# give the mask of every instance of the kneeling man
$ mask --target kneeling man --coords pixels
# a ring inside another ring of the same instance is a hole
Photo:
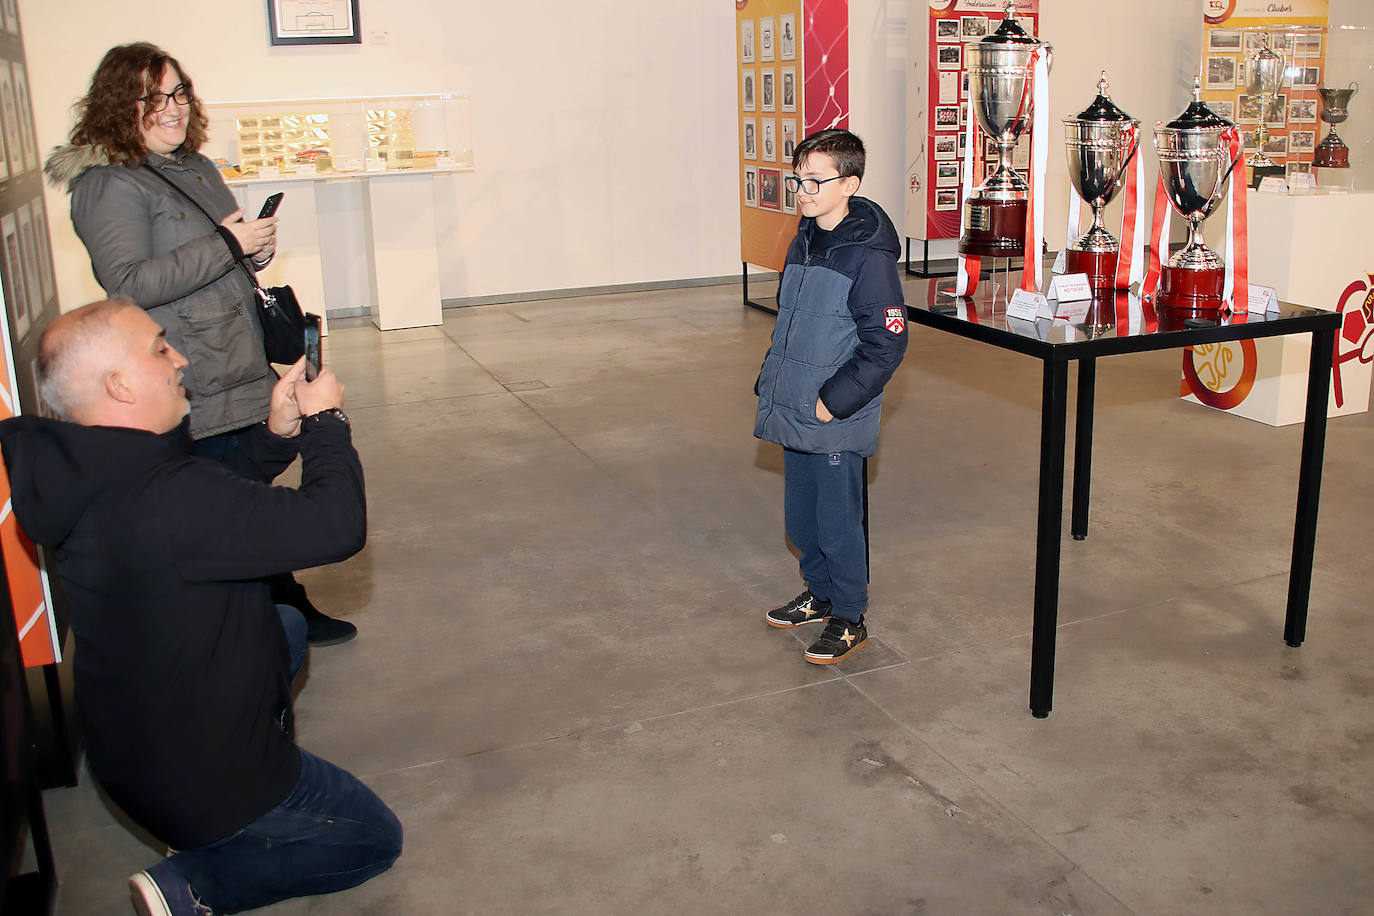
[[[367,534],[363,475],[342,408],[343,387],[326,367],[308,384],[300,361],[273,390],[270,416],[225,464],[193,457],[181,371],[187,360],[167,343],[159,325],[128,300],[89,304],[59,317],[40,339],[37,367],[40,393],[64,422],[26,415],[0,423],[0,436],[18,522],[35,541],[53,547],[72,616],[76,700],[92,771],[114,800],[137,822],[170,847],[169,858],[130,878],[135,904],[142,913],[191,916],[257,907],[288,897],[329,892],[359,884],[389,868],[401,851],[402,826],[385,804],[355,777],[295,746],[291,685],[304,628],[288,647],[288,609],[273,606],[265,576],[343,560],[362,548]],[[299,454],[304,462],[299,489],[269,485]]]

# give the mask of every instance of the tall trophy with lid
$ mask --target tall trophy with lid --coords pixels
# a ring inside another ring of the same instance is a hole
[[[1130,117],[1110,99],[1105,70],[1098,84],[1098,95],[1088,107],[1073,118],[1064,119],[1066,138],[1065,144],[1070,178],[1077,193],[1092,209],[1092,223],[1087,233],[1068,246],[1065,258],[1065,273],[1087,273],[1095,293],[1102,294],[1114,290],[1120,246],[1119,242],[1103,225],[1102,211],[1122,186],[1129,166],[1137,153],[1139,121]]]
[[[972,110],[982,128],[998,145],[998,166],[994,173],[973,192],[966,204],[966,230],[959,243],[959,253],[968,256],[1014,257],[1024,254],[1028,183],[1013,169],[1013,151],[1018,139],[1031,127],[1033,112],[1033,70],[1036,50],[1043,48],[1045,55],[1052,55],[1052,48],[1027,33],[1014,17],[1015,2],[1006,0],[1005,18],[993,33],[966,47]]]
[[[1225,271],[1222,262],[1203,240],[1201,225],[1222,198],[1232,171],[1241,160],[1238,155],[1233,161],[1226,134],[1236,128],[1234,124],[1216,114],[1202,102],[1200,85],[1195,80],[1193,101],[1179,117],[1167,123],[1157,122],[1154,132],[1154,144],[1158,155],[1163,186],[1171,205],[1188,223],[1188,239],[1185,247],[1171,258],[1163,269],[1156,303],[1168,307],[1206,312],[1220,311],[1223,305]]]
[[[1256,188],[1264,177],[1276,176],[1281,177],[1285,174],[1284,166],[1277,164],[1265,154],[1264,148],[1270,138],[1268,123],[1279,114],[1275,110],[1286,65],[1284,56],[1270,48],[1270,36],[1265,32],[1262,47],[1244,61],[1244,75],[1246,92],[1257,104],[1259,112],[1255,151],[1247,158],[1246,163],[1251,170],[1251,186]]]

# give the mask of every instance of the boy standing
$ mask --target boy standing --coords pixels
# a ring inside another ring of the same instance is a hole
[[[828,624],[804,656],[814,664],[835,664],[865,643],[868,570],[863,513],[864,462],[875,452],[878,441],[882,390],[903,358],[907,342],[906,315],[896,264],[900,249],[897,232],[880,206],[856,195],[865,167],[863,142],[848,130],[826,129],[806,137],[795,149],[789,185],[795,189],[802,218],[788,253],[778,295],[779,312],[771,344],[755,387],[759,400],[755,436],[784,446],[786,532],[801,553],[800,568],[808,589],[787,604],[766,614],[768,625],[787,628],[824,621]]]

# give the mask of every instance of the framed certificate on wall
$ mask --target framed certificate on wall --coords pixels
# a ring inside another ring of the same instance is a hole
[[[361,44],[359,21],[358,0],[267,0],[270,41],[271,45]]]

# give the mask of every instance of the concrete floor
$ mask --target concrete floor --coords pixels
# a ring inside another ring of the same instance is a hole
[[[1326,914],[1374,912],[1374,637],[1369,582],[1374,422],[1368,414],[1330,422],[1308,643],[1296,651],[1281,642],[1301,427],[1275,429],[1178,401],[1178,352],[1099,360],[1092,535],[1082,544],[1065,535],[1055,712],[1041,721],[1027,711],[1041,363],[919,327],[888,395],[881,452],[872,463],[872,639],[859,655],[833,668],[803,662],[804,635],[765,627],[761,614],[802,590],[783,532],[780,450],[752,439],[753,384],[773,319],[740,307],[735,286],[471,308],[447,313],[443,327],[381,334],[370,327],[335,327],[325,353],[348,386],[348,409],[369,479],[370,546],[347,564],[302,574],[318,605],[359,624],[356,642],[313,651],[297,705],[301,745],[357,773],[395,809],[406,826],[406,850],[393,871],[345,894],[280,903],[272,914],[796,913],[895,914]],[[80,787],[46,793],[62,880],[59,913],[128,913],[125,879],[159,855],[120,825],[87,776]]]

